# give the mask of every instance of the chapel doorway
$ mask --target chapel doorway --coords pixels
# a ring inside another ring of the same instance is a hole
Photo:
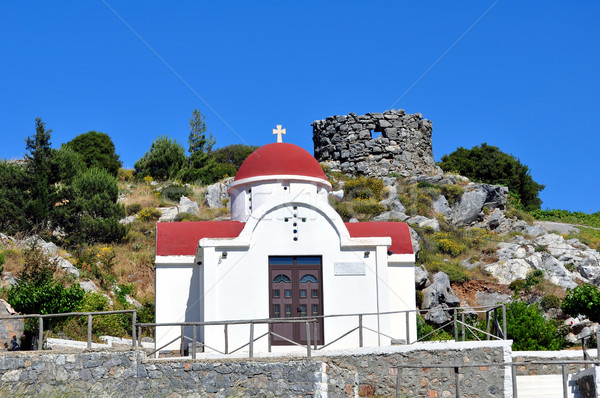
[[[310,317],[323,315],[322,278],[322,256],[269,256],[270,318]],[[300,344],[306,344],[306,323],[289,323],[287,324],[272,324],[272,331],[291,340]],[[311,344],[315,343],[323,345],[323,319],[319,317],[316,327],[311,324]],[[271,345],[292,345],[292,343],[273,335]]]

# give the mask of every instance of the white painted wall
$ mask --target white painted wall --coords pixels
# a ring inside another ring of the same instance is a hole
[[[194,259],[174,264],[161,264],[157,258],[156,277],[157,322],[175,322],[193,319],[189,311],[195,311],[198,320],[215,321],[268,318],[271,286],[268,271],[268,257],[277,255],[298,256],[311,255],[322,256],[323,298],[324,315],[339,314],[370,313],[415,309],[414,270],[414,255],[408,255],[390,265],[388,259],[401,257],[386,255],[391,238],[351,238],[340,217],[327,203],[327,188],[304,182],[272,182],[254,185],[249,194],[247,189],[232,190],[232,214],[243,214],[243,204],[252,203],[252,208],[240,237],[235,239],[202,239],[196,260],[202,260],[202,267],[197,266]],[[365,346],[390,345],[390,338],[378,337],[376,330],[394,338],[406,339],[406,317],[402,315],[367,316],[363,318]],[[358,326],[358,316],[326,319],[324,327],[326,344]],[[249,325],[229,326],[229,351],[249,343]],[[207,326],[204,331],[205,345],[221,350],[225,347],[223,326]],[[364,263],[364,275],[336,275],[335,262]],[[159,328],[157,335],[157,348],[180,333],[176,328]],[[338,349],[358,347],[358,330],[331,346]],[[409,318],[411,342],[416,336],[416,319],[413,312]],[[255,351],[267,351],[267,339],[263,338],[255,344]],[[258,337],[267,331],[267,325],[256,326],[254,336]],[[203,295],[193,291],[193,286],[202,287]],[[167,347],[172,350],[180,348],[177,342]],[[284,351],[289,348],[278,346],[273,351]],[[293,222],[297,223],[297,234],[293,233]],[[184,311],[191,302],[194,306]]]

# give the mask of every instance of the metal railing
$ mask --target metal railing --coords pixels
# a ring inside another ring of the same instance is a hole
[[[249,358],[254,358],[254,343],[264,337],[268,335],[268,350],[271,351],[272,335],[285,340],[290,343],[299,346],[304,346],[304,345],[273,332],[269,326],[269,331],[257,337],[254,337],[255,325],[262,324],[266,324],[270,326],[275,324],[296,323],[304,323],[306,328],[306,347],[307,357],[311,357],[312,348],[311,337],[311,329],[310,324],[316,324],[317,320],[313,317],[309,318],[277,318],[225,321],[195,322],[161,323],[145,323],[137,324],[139,336],[141,334],[144,327],[173,326],[181,328],[181,333],[175,338],[148,354],[150,356],[155,354],[180,339],[180,355],[184,355],[186,340],[191,340],[192,353],[191,353],[192,359],[196,359],[199,346],[203,353],[206,347],[207,348],[224,355],[232,354],[247,346],[249,350]],[[220,351],[214,347],[210,347],[203,342],[198,341],[197,334],[197,328],[206,326],[224,326],[224,350]],[[234,325],[244,325],[246,324],[250,325],[249,338],[248,342],[232,350],[229,349],[229,326]],[[185,326],[192,326],[192,337],[191,339],[185,335]]]
[[[449,308],[445,309],[449,314],[451,320],[424,336],[411,338],[410,331],[411,314],[428,312],[424,310],[416,310],[345,314],[322,315],[309,317],[277,318],[222,321],[197,322],[145,323],[136,325],[138,329],[138,335],[142,334],[142,328],[155,327],[180,327],[182,331],[175,337],[155,350],[150,355],[159,352],[176,341],[180,341],[179,353],[184,357],[186,342],[191,348],[191,355],[194,360],[198,352],[204,352],[208,349],[223,355],[232,354],[248,346],[250,359],[254,356],[254,343],[266,336],[268,340],[268,351],[271,352],[272,340],[274,336],[294,345],[305,347],[309,358],[312,351],[323,350],[355,332],[358,336],[357,347],[363,347],[365,331],[377,334],[378,345],[381,345],[381,337],[389,338],[392,343],[411,344],[422,341],[437,331],[453,325],[455,341],[462,341],[466,340],[468,331],[476,340],[482,340],[478,334],[483,335],[486,340],[494,339],[501,340],[506,340],[506,309],[504,304],[490,307]],[[331,339],[324,344],[318,346],[318,324],[329,318],[356,317],[356,326]],[[404,317],[405,325],[405,339],[399,339],[365,325],[365,317],[396,316]],[[272,324],[305,323],[307,340],[306,344],[301,344],[272,331]],[[198,327],[223,326],[224,340],[224,348],[220,349],[208,345],[202,341],[198,341]],[[233,350],[229,349],[229,328],[233,325],[250,325],[249,341]],[[466,316],[478,313],[485,313],[486,330],[480,329],[466,322]],[[254,326],[260,324],[269,324],[269,330],[258,337],[254,337]],[[185,334],[185,327],[192,327],[192,338]],[[502,324],[499,320],[499,313],[502,313]]]
[[[7,320],[38,318],[38,346],[37,350],[41,350],[43,348],[44,336],[44,318],[68,317],[75,316],[81,317],[82,316],[87,316],[87,348],[92,349],[92,330],[93,316],[130,313],[132,314],[132,347],[135,348],[136,344],[136,328],[137,310],[118,310],[114,311],[82,312],[76,312],[53,314],[34,314],[18,315],[4,316],[0,317],[0,320]]]

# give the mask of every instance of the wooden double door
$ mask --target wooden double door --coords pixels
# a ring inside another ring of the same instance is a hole
[[[307,318],[323,315],[322,266],[322,256],[269,256],[270,296],[270,318]],[[272,324],[272,331],[291,340],[300,344],[306,344],[306,324],[302,322],[292,323]],[[312,323],[310,327],[311,343],[323,344],[323,318],[319,318],[316,327]],[[272,340],[272,345],[291,345],[292,343],[273,335]]]

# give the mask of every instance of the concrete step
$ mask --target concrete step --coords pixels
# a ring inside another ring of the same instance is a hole
[[[563,384],[562,375],[532,375],[530,376],[517,376],[517,390],[518,398],[563,398]],[[569,374],[569,379],[567,392],[569,398],[579,398],[581,397],[573,383],[570,382],[571,378]]]

